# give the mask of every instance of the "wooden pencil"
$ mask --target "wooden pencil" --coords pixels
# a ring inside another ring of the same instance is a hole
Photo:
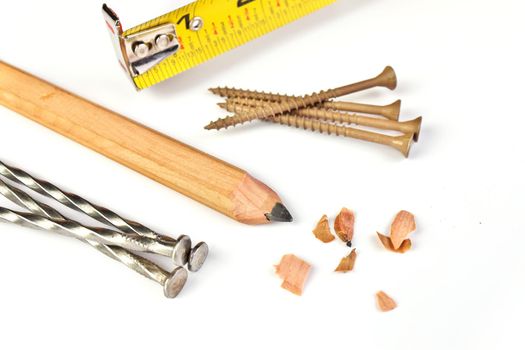
[[[292,217],[275,192],[243,170],[236,167],[118,114],[84,99],[0,61],[0,103],[7,107],[44,126],[185,195],[240,222],[250,224],[262,224],[274,221],[292,221]]]

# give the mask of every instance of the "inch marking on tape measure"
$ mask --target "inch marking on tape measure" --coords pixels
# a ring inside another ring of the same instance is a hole
[[[104,4],[103,11],[120,62],[131,78],[137,89],[144,89],[182,72],[311,13],[336,1],[337,0],[199,0],[125,31],[122,30],[120,20],[113,11]]]

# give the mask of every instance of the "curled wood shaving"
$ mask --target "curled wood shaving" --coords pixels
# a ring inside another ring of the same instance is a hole
[[[310,271],[311,266],[303,260],[292,254],[287,254],[282,257],[279,265],[275,265],[276,272],[279,277],[283,279],[281,287],[297,295],[302,295],[303,288]]]
[[[332,242],[335,238],[335,236],[330,232],[330,228],[327,215],[323,215],[323,217],[321,218],[312,232],[316,237],[318,239],[325,243]]]
[[[383,235],[378,232],[377,233],[378,237],[381,242],[385,248],[391,251],[399,253],[404,253],[411,249],[411,243],[410,239],[407,239],[402,242],[401,246],[397,249],[394,248],[392,241],[388,236]]]
[[[340,212],[337,216],[334,223],[334,229],[336,233],[341,240],[346,243],[350,243],[350,246],[353,238],[354,232],[354,226],[355,218],[354,213],[346,208],[342,208]]]
[[[391,224],[390,237],[393,245],[396,250],[399,249],[402,244],[413,231],[415,231],[416,227],[414,215],[412,213],[403,210],[398,213]]]
[[[355,261],[357,256],[355,247],[349,255],[343,258],[340,262],[338,266],[335,270],[337,272],[345,272],[352,271],[354,267]]]
[[[397,307],[397,305],[395,301],[383,291],[380,291],[376,293],[376,299],[377,305],[380,311],[385,312],[391,311]]]

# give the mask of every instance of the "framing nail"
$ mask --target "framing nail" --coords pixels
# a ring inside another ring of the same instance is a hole
[[[191,241],[189,237],[184,235],[176,239],[159,234],[141,224],[124,218],[106,208],[94,204],[75,194],[67,192],[48,182],[34,177],[19,168],[9,166],[0,161],[0,174],[10,180],[18,183],[40,194],[55,200],[60,203],[78,212],[83,213],[96,220],[104,224],[112,226],[135,238],[139,239],[142,237],[147,238],[151,249],[156,249],[155,253],[171,257],[175,265],[179,266],[183,266],[188,262],[191,246]],[[136,239],[131,241],[136,242]],[[137,249],[129,248],[133,250]]]

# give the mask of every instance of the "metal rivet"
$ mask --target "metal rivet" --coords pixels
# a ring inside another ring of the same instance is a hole
[[[203,26],[203,19],[199,17],[195,17],[191,20],[190,24],[190,28],[192,31],[196,31],[200,30]]]
[[[149,51],[149,47],[146,43],[142,42],[137,42],[133,44],[133,51],[136,56],[140,58],[142,58],[148,55]]]
[[[165,34],[161,34],[157,36],[155,40],[155,44],[158,48],[162,50],[166,49],[169,45],[171,41],[171,39],[169,35]]]

